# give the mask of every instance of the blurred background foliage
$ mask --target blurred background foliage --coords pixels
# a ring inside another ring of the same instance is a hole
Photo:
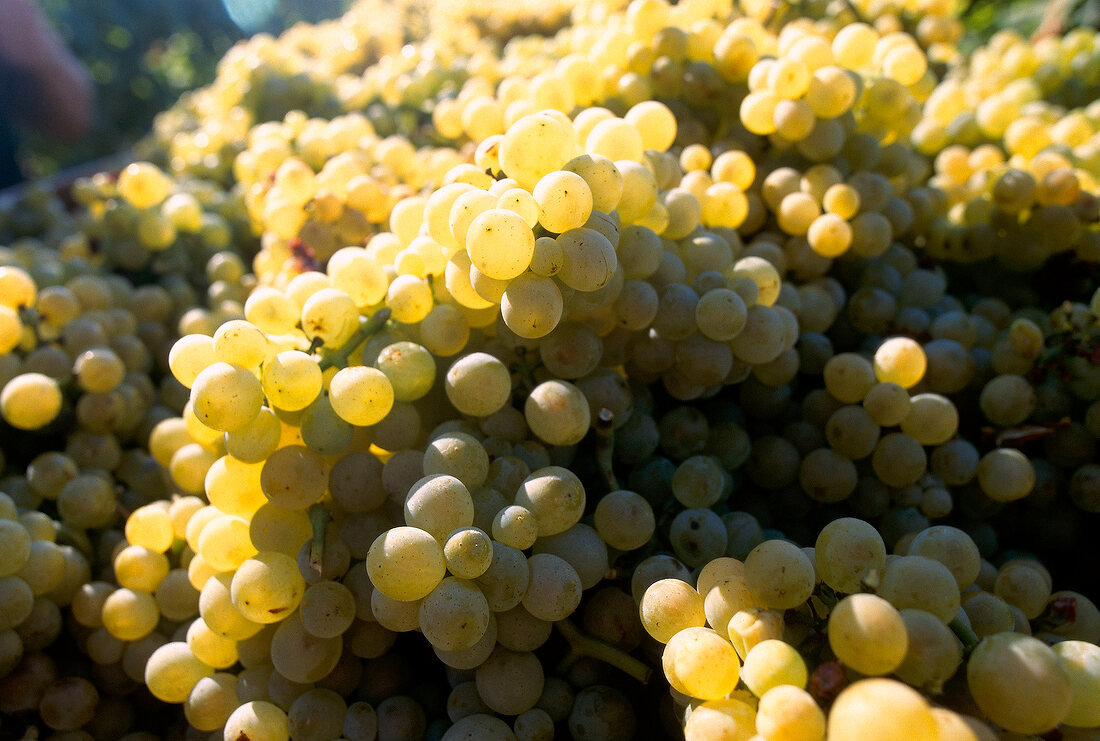
[[[25,171],[41,175],[124,151],[148,132],[155,114],[169,107],[184,91],[209,83],[214,77],[218,60],[234,42],[260,32],[277,34],[300,21],[313,22],[340,16],[355,0],[52,0],[41,0],[42,6],[75,53],[88,66],[98,89],[98,114],[93,134],[78,144],[61,144],[30,135],[24,141],[23,155]],[[1028,36],[1043,32],[1043,23],[1058,22],[1055,33],[1077,25],[1100,26],[1100,0],[961,0],[964,19],[975,43],[983,42],[999,30],[1009,28]]]

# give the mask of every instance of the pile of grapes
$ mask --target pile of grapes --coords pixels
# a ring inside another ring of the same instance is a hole
[[[405,3],[364,0],[340,20],[247,40],[225,55],[215,81],[161,114],[138,163],[76,182],[64,195],[34,189],[0,214],[0,738],[63,741],[439,741],[685,739],[689,741],[1081,741],[1100,738],[1100,463],[1100,34],[1087,28],[1034,40],[1003,31],[969,54],[953,0],[622,0]]]

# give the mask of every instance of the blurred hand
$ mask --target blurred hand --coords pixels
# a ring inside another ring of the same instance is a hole
[[[26,79],[6,103],[10,108],[8,115],[52,136],[63,139],[77,139],[89,132],[94,116],[94,88],[88,72],[66,47],[61,37],[31,0],[0,0],[0,59]]]

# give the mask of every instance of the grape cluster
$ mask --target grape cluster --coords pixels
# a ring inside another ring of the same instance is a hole
[[[1100,431],[1100,320],[1096,79],[1074,75],[1096,59],[1100,36],[1081,29],[1033,46],[1006,32],[965,59],[961,25],[949,2],[642,1],[385,7],[366,0],[337,21],[243,41],[223,59],[218,79],[163,114],[138,163],[74,183],[68,206],[35,191],[0,222],[0,408],[4,476],[0,480],[1,712],[66,738],[193,739],[635,739],[986,739],[996,734],[1086,736],[1099,727],[1100,623],[1089,535],[1100,507],[1096,446]]]

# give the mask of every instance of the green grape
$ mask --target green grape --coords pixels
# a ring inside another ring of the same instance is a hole
[[[948,627],[936,616],[923,610],[907,608],[899,611],[907,633],[907,647],[904,660],[894,671],[899,678],[915,688],[934,694],[942,692],[943,686],[956,672],[962,661],[962,645]]]
[[[915,439],[923,445],[938,445],[946,442],[957,433],[959,415],[953,403],[946,397],[932,393],[915,394],[911,399],[910,411],[901,422],[901,430]]]
[[[822,581],[839,592],[849,594],[860,591],[862,581],[875,572],[881,573],[886,563],[886,550],[882,538],[876,529],[868,523],[855,518],[840,518],[829,523],[819,533],[814,550],[817,571]]]
[[[871,416],[876,423],[883,427],[892,427],[901,424],[909,414],[911,406],[911,400],[907,391],[900,385],[890,382],[877,383],[867,391],[862,401],[862,406]]]
[[[535,617],[549,621],[560,620],[572,614],[580,604],[582,589],[580,578],[573,566],[558,556],[549,553],[533,554],[528,560],[529,577],[527,589],[521,600],[524,607]]]
[[[198,661],[215,669],[223,669],[233,666],[238,660],[237,642],[213,632],[203,619],[199,618],[193,622],[187,631],[186,638],[187,647]]]
[[[709,508],[694,508],[681,511],[673,520],[669,528],[669,537],[674,551],[679,559],[689,566],[700,566],[713,559],[723,555],[727,545],[727,532],[722,519]]]
[[[513,279],[504,290],[500,300],[502,318],[510,330],[523,339],[535,339],[547,336],[557,325],[563,313],[563,301],[561,292],[552,279],[528,272]]]
[[[299,614],[295,612],[281,622],[273,635],[271,645],[271,658],[276,671],[283,677],[291,681],[301,683],[315,682],[328,675],[336,665],[340,657],[342,649],[341,637],[321,638],[308,633]]]
[[[1021,376],[1012,374],[1002,374],[988,381],[982,389],[979,401],[982,412],[989,421],[995,425],[1007,427],[1023,423],[1035,409],[1037,402],[1035,391],[1029,382]]]
[[[412,342],[397,342],[382,349],[374,365],[386,375],[393,389],[393,398],[398,401],[413,401],[422,397],[429,391],[434,383],[436,371],[435,361],[427,348]]]
[[[601,155],[593,153],[584,153],[573,158],[560,167],[564,171],[575,173],[584,179],[589,188],[592,198],[592,209],[607,213],[615,209],[621,199],[623,191],[623,177],[613,161]]]
[[[297,562],[285,554],[273,551],[264,551],[257,554],[241,563],[232,577],[231,596],[233,603],[245,618],[257,623],[273,623],[283,619],[294,611],[302,599],[306,584],[298,569]]]
[[[24,526],[18,522],[10,520],[0,520],[0,574],[6,577],[16,574],[25,567],[31,556],[32,542],[30,535]]]
[[[982,456],[977,469],[977,478],[983,492],[993,500],[1001,502],[1013,501],[1027,496],[1033,489],[1035,482],[1035,468],[1026,455],[1018,450],[1009,448],[997,448]]]
[[[707,619],[704,610],[703,598],[691,585],[677,578],[660,578],[645,588],[640,604],[640,613],[642,624],[650,635],[659,642],[667,644],[674,635],[687,628],[702,627]]]
[[[808,680],[808,672],[804,661],[794,647],[780,640],[769,639],[756,644],[748,651],[741,669],[741,679],[753,694],[761,699],[775,687],[788,685],[804,689]]]
[[[756,729],[761,736],[769,741],[789,740],[794,741],[821,741],[825,738],[826,724],[825,715],[811,695],[800,687],[785,684],[775,686],[761,696],[756,715]]]
[[[182,642],[170,642],[156,649],[149,658],[145,668],[144,677],[145,684],[153,695],[164,702],[179,703],[185,702],[199,679],[214,674],[214,669],[195,658],[187,644]]]
[[[293,702],[287,712],[288,725],[290,737],[298,741],[320,741],[339,737],[342,731],[347,707],[343,697],[333,690],[317,688],[305,692]]]
[[[419,613],[420,630],[433,646],[444,652],[459,651],[470,648],[483,637],[487,628],[490,614],[487,600],[474,582],[447,576],[420,602]]]
[[[0,416],[13,427],[23,430],[34,430],[41,429],[57,418],[62,406],[62,394],[56,380],[40,373],[22,373],[7,381],[0,392]]]
[[[899,609],[910,607],[924,610],[936,615],[945,624],[950,622],[958,611],[960,600],[958,585],[952,572],[939,561],[916,555],[909,555],[890,560],[883,571],[878,587],[877,594]]]
[[[164,554],[140,546],[132,545],[124,548],[116,554],[113,563],[116,580],[120,586],[137,591],[153,593],[170,571],[170,564]]]
[[[602,581],[609,568],[609,562],[607,546],[594,528],[583,523],[578,523],[562,533],[538,538],[531,549],[533,554],[548,553],[560,557],[572,566],[580,579],[582,589],[589,589]]]
[[[585,508],[586,497],[584,487],[579,478],[568,469],[557,466],[549,466],[534,471],[525,479],[515,493],[515,504],[526,508],[534,515],[538,528],[538,537],[546,537],[566,531],[580,520]]]
[[[415,527],[400,526],[391,529],[378,536],[371,546],[366,560],[368,572],[374,587],[393,599],[404,601],[417,600],[427,596],[445,576],[446,564],[441,545],[430,533]]]
[[[559,235],[557,241],[562,250],[563,260],[562,269],[555,275],[564,285],[577,291],[594,291],[608,284],[615,273],[618,262],[614,246],[602,233],[587,227],[579,227],[567,231]]]
[[[492,563],[493,553],[492,539],[483,531],[474,527],[463,527],[450,532],[444,543],[444,553],[448,569],[453,575],[462,579],[474,579],[484,574]],[[494,537],[498,536],[494,526]]]
[[[437,436],[426,447],[423,459],[423,470],[426,477],[438,474],[453,476],[458,479],[469,489],[474,489],[484,484],[489,474],[489,459],[484,447],[471,435],[459,432]]]
[[[780,610],[795,607],[808,600],[815,584],[814,566],[800,549],[790,542],[779,540],[767,540],[754,548],[745,559],[745,580],[750,593],[767,607]]]
[[[263,391],[272,406],[288,411],[299,411],[309,405],[321,391],[322,381],[321,370],[315,361],[307,354],[296,350],[287,350],[277,354],[264,362],[261,377]]]
[[[441,544],[445,541],[447,536],[456,529],[472,525],[474,512],[473,501],[466,486],[456,477],[445,474],[429,474],[413,485],[404,501],[404,517],[406,525],[428,533]]]
[[[405,632],[419,629],[419,607],[422,600],[404,601],[393,600],[379,590],[375,589],[370,593],[370,613],[382,627],[395,632]],[[303,613],[303,622],[306,617]]]
[[[713,738],[749,739],[756,727],[756,713],[753,707],[739,699],[728,698],[706,701],[693,708],[687,717],[684,726],[685,741],[702,741]]]
[[[221,728],[235,709],[241,704],[237,694],[237,677],[231,673],[219,672],[199,679],[196,683],[184,704],[185,717],[191,726],[202,731],[214,731]]]
[[[605,494],[597,503],[594,516],[594,525],[601,538],[611,547],[623,551],[633,550],[646,544],[652,536],[655,528],[655,517],[652,508],[646,499],[635,492],[620,490]]]
[[[264,463],[260,479],[260,484],[264,494],[271,504],[287,509],[305,509],[322,497],[327,487],[329,471],[328,465],[321,455],[301,445],[291,445],[277,449]]]
[[[337,371],[330,381],[329,392],[329,401],[334,412],[342,419],[351,424],[359,426],[371,426],[383,420],[392,408],[396,394],[390,378],[381,370],[364,366],[351,366]]]
[[[846,404],[860,403],[875,384],[874,366],[865,358],[855,353],[841,353],[829,359],[826,363],[823,374],[826,389],[837,399]]]
[[[480,417],[489,416],[504,406],[511,394],[511,378],[506,366],[493,356],[479,352],[465,355],[452,364],[446,375],[445,388],[448,399],[462,413]]]
[[[885,484],[898,488],[915,483],[925,471],[927,464],[927,455],[918,441],[906,433],[896,432],[887,434],[881,438],[872,455],[872,466],[876,475]]]
[[[545,111],[521,118],[509,127],[499,145],[500,165],[505,174],[519,181],[520,185],[532,190],[541,177],[559,168],[566,160],[572,132],[560,121]]]
[[[916,741],[933,741],[939,738],[931,707],[918,692],[895,680],[884,678],[871,678],[857,681],[847,686],[836,698],[828,716],[826,734],[827,738],[839,741],[885,741],[902,737]]]
[[[961,592],[975,582],[981,569],[981,557],[976,544],[966,533],[952,526],[937,525],[918,532],[908,547],[907,556],[922,556],[936,560],[944,564],[954,576]]]
[[[738,681],[740,662],[731,645],[713,630],[703,627],[690,627],[679,631],[671,637],[665,646],[662,656],[662,664],[665,676],[674,689],[687,695],[706,700],[720,699],[732,692]]]
[[[1097,702],[1100,679],[1100,651],[1095,644],[1083,641],[1068,640],[1054,644],[1052,648],[1060,664],[1069,675],[1072,691],[1072,697],[1070,709],[1062,721],[1066,726],[1090,728],[1100,725],[1100,707]]]
[[[1010,632],[985,637],[970,655],[967,665],[967,679],[970,691],[978,706],[989,719],[1007,730],[1025,734],[1042,733],[1062,722],[1072,706],[1073,688],[1070,676],[1052,649],[1035,638]]]
[[[1037,618],[1042,612],[1051,593],[1052,583],[1050,574],[1041,564],[1031,559],[1014,559],[1005,563],[998,571],[993,592],[1012,606],[1020,609],[1028,620]]]
[[[517,715],[534,707],[543,691],[544,675],[541,663],[533,653],[511,651],[502,647],[497,647],[487,661],[477,668],[475,679],[478,693],[487,706],[494,711],[506,715]]]
[[[830,614],[828,626],[829,644],[838,659],[862,674],[871,675],[881,675],[891,673],[900,666],[906,655],[908,640],[904,621],[897,609],[881,597],[869,594],[852,594],[840,601]]]
[[[230,714],[225,723],[223,734],[225,741],[235,741],[242,736],[255,741],[289,741],[289,726],[287,714],[276,705],[261,699],[244,703]]]
[[[535,201],[538,205],[538,221],[547,231],[561,233],[584,225],[593,209],[593,193],[585,179],[577,173],[566,170],[559,170],[544,175],[535,186],[532,192]]]
[[[511,609],[519,605],[527,592],[532,575],[527,559],[521,551],[502,542],[494,541],[492,562],[486,572],[474,580],[485,596],[491,610],[496,613]]]

